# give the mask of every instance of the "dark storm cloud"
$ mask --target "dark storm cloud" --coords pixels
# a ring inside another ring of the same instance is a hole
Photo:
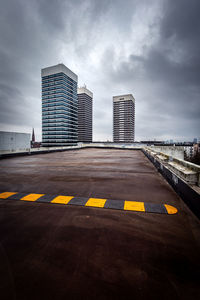
[[[44,67],[62,62],[79,75],[79,82],[87,84],[94,94],[94,135],[96,139],[112,137],[112,96],[122,93],[133,93],[136,99],[136,129],[137,139],[151,137],[162,138],[168,137],[187,138],[199,136],[200,92],[200,62],[199,58],[200,48],[200,19],[198,15],[200,4],[199,0],[151,0],[147,1],[143,0],[65,0],[50,1],[46,0],[34,0],[30,1],[20,0],[0,0],[1,7],[0,16],[0,125],[13,124],[13,131],[15,125],[23,127],[36,127],[36,133],[41,132],[41,96],[40,69]]]
[[[108,68],[108,76],[119,84],[123,83],[126,87],[135,91],[136,97],[136,105],[140,101],[146,101],[146,106],[149,112],[142,111],[137,124],[137,129],[140,137],[145,127],[147,136],[168,136],[166,135],[187,137],[194,135],[200,135],[199,129],[200,125],[199,117],[200,115],[200,63],[199,55],[200,51],[200,20],[198,13],[200,10],[200,1],[194,1],[180,0],[174,1],[170,0],[165,2],[163,9],[163,15],[160,20],[159,25],[159,38],[154,44],[146,48],[141,55],[130,55],[127,61],[121,61],[117,67]],[[148,97],[141,92],[141,88],[148,90]],[[105,52],[105,60],[110,56]],[[167,114],[173,118],[166,119]],[[137,99],[137,94],[142,97]]]
[[[47,1],[22,1],[4,1],[1,6],[0,31],[0,104],[1,117],[0,123],[5,124],[22,125],[22,132],[24,127],[38,127],[41,123],[41,119],[40,80],[40,70],[44,63],[49,60],[58,49],[51,40],[57,41],[59,37],[59,33],[64,23],[64,16],[62,19],[62,5],[57,5],[56,1],[49,2],[47,6]]]
[[[148,69],[152,71],[152,75],[160,74],[163,79],[179,85],[200,86],[200,61],[199,57],[200,49],[200,17],[199,19],[200,3],[198,0],[193,0],[189,1],[185,0],[170,0],[165,2],[164,9],[164,14],[160,26],[160,39],[159,44],[154,46],[149,53],[148,65]]]
[[[0,96],[1,102],[0,119],[2,123],[9,124],[23,125],[24,121],[28,122],[28,119],[24,120],[24,111],[25,111],[27,107],[27,103],[24,98],[20,91],[16,88],[15,87],[11,87],[8,85],[0,84]],[[14,114],[14,112],[15,112],[18,117],[17,118],[13,118]],[[13,104],[16,107],[13,111]],[[20,109],[23,107],[23,110]]]
[[[200,2],[196,0],[189,1],[185,0],[180,0],[172,1],[170,0],[165,2],[164,11],[164,15],[160,23],[160,36],[159,41],[145,51],[143,55],[130,55],[128,62],[122,62],[116,71],[116,75],[119,80],[127,80],[131,76],[137,76],[136,72],[146,72],[150,80],[162,80],[166,82],[182,85],[186,84],[199,87],[200,81],[199,70],[200,72],[200,61],[199,57],[200,49],[200,19],[197,14],[200,10]],[[127,74],[126,78],[118,72],[120,71],[123,75]],[[106,52],[104,56],[108,56]]]
[[[180,0],[172,1],[174,0],[169,0],[164,3],[164,16],[162,20],[161,27],[161,32],[164,38],[169,38],[175,35],[177,40],[183,41],[187,41],[187,45],[189,40],[193,40],[192,46],[199,44],[199,40],[197,35],[200,33],[200,29],[199,25],[200,23],[199,18],[200,2],[197,0],[189,0],[191,1],[184,0]]]

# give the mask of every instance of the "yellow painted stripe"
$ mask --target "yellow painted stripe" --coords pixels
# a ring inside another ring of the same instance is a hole
[[[55,197],[51,202],[51,203],[66,204],[73,198],[75,197],[73,196],[60,196],[62,195]]]
[[[20,199],[20,200],[29,201],[35,201],[41,197],[42,196],[44,196],[44,194],[37,194],[31,193],[33,194],[30,194]]]
[[[124,208],[124,210],[139,211],[145,211],[144,202],[129,201],[125,201]]]
[[[170,214],[176,214],[178,210],[174,207],[170,205],[164,204],[165,207],[169,215]]]
[[[92,198],[90,198],[85,205],[85,206],[96,207],[102,207],[100,208],[104,207],[106,200],[107,199]]]
[[[0,193],[0,198],[2,199],[6,199],[11,196],[15,194],[17,194],[17,192],[2,192],[4,193]]]

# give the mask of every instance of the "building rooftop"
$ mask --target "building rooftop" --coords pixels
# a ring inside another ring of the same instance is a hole
[[[61,64],[63,63],[52,66],[41,69],[41,77],[46,76],[62,72],[63,73],[70,77],[71,78],[75,81],[78,82],[78,76],[72,71],[63,64]]]
[[[86,94],[92,98],[93,98],[93,94],[89,89],[88,90],[86,86],[82,87],[79,87],[77,91],[78,94],[84,94],[82,93]]]
[[[135,99],[132,94],[124,94],[126,95],[113,96],[113,102],[123,101],[127,101],[132,100],[134,103],[135,101]]]
[[[99,208],[46,203],[0,199],[1,269],[0,278],[2,286],[1,294],[2,298],[29,299],[134,299],[198,299],[199,291],[199,264],[200,226],[199,221],[147,158],[140,150],[98,149],[91,148],[44,154],[6,158],[0,160],[0,192],[11,192],[66,195],[84,198],[110,199],[114,201],[121,200],[160,204],[167,204],[177,208],[178,212],[173,215]]]

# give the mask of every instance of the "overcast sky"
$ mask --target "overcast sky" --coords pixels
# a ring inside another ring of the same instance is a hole
[[[94,95],[94,101],[93,134],[94,140],[112,140],[112,96],[123,94],[132,93],[136,100],[136,140],[155,139],[193,140],[194,137],[200,138],[200,0],[194,0],[23,0],[0,0],[0,129],[9,131],[30,132],[34,126],[37,140],[41,138],[41,68],[57,64],[62,62],[78,75],[78,85],[82,86],[84,82]]]

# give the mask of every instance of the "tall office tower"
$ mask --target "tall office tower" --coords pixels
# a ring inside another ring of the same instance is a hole
[[[77,143],[78,137],[78,110],[77,87],[78,76],[74,73],[63,64],[59,64],[54,66],[48,67],[41,70],[42,84],[42,146],[60,146],[73,145]]]
[[[78,88],[78,141],[85,142],[92,142],[92,115],[93,97],[93,93],[86,88],[86,86],[84,87]]]
[[[134,142],[135,134],[135,100],[131,93],[126,95],[116,96],[113,97],[113,141],[115,142],[132,143]]]

